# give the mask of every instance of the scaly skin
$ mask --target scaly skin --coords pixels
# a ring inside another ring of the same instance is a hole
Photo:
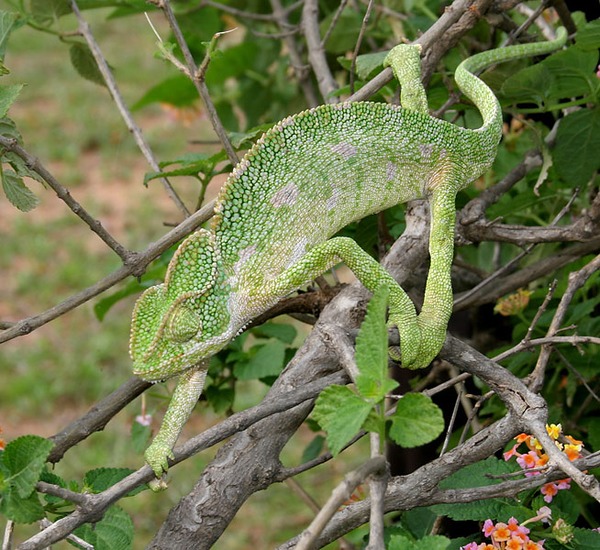
[[[386,58],[402,87],[402,107],[380,103],[346,103],[322,106],[285,118],[264,135],[235,168],[219,195],[210,232],[202,229],[184,240],[171,261],[163,284],[150,288],[139,298],[133,314],[130,348],[135,374],[151,382],[181,376],[160,430],[144,456],[158,478],[167,470],[173,446],[201,393],[209,357],[221,349],[253,319],[284,297],[342,260],[368,289],[374,292],[383,282],[390,287],[390,323],[399,328],[403,366],[411,368],[425,368],[441,349],[452,307],[450,272],[453,255],[456,194],[491,167],[501,136],[502,119],[500,106],[492,91],[472,73],[496,62],[549,52],[565,44],[566,32],[560,28],[557,40],[494,50],[473,56],[458,66],[455,76],[458,86],[482,113],[483,125],[475,130],[465,129],[428,115],[426,95],[420,80],[420,46],[401,45],[393,49]],[[348,238],[330,238],[344,226],[365,216],[417,198],[427,198],[431,203],[430,266],[422,309],[419,315],[404,291],[377,262]]]

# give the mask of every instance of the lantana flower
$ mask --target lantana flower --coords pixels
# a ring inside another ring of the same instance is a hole
[[[515,438],[516,444],[503,455],[506,461],[513,457],[516,457],[516,461],[523,470],[526,470],[525,475],[530,476],[539,475],[548,462],[549,458],[536,438],[528,434],[522,433]],[[557,447],[566,454],[571,462],[581,457],[581,451],[583,447],[583,443],[568,435],[562,435],[562,424],[551,424],[546,426],[547,433],[554,441]],[[570,478],[566,478],[561,480],[544,484],[541,489],[545,502],[550,503],[559,490],[570,489]],[[524,444],[528,447],[528,451],[524,453],[519,452],[519,447]],[[562,436],[569,443],[561,443],[558,439]]]
[[[544,550],[544,541],[537,542],[530,539],[529,536],[530,530],[524,524],[531,521],[536,521],[549,516],[545,511],[537,516],[521,524],[512,516],[507,523],[501,522],[493,523],[492,519],[488,519],[483,523],[482,531],[485,537],[491,540],[491,543],[484,542],[479,544],[472,542],[462,547],[460,550]]]

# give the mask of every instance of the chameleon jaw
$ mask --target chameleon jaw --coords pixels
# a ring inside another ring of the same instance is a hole
[[[230,326],[224,333],[202,342],[191,342],[176,354],[172,351],[162,354],[166,359],[161,359],[154,349],[149,350],[133,364],[133,374],[148,382],[159,382],[177,376],[197,366],[225,347],[240,331]]]

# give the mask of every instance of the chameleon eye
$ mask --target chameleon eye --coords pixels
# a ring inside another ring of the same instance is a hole
[[[170,340],[181,343],[187,342],[197,335],[201,328],[201,321],[198,315],[188,307],[180,306],[173,309],[165,326],[165,336]]]

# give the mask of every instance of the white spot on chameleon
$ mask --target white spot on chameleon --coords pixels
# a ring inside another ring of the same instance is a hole
[[[397,166],[393,162],[389,161],[386,166],[386,175],[387,181],[391,181],[395,178],[397,171]]]
[[[327,199],[326,203],[326,207],[327,211],[331,211],[336,208],[342,195],[340,188],[335,185],[332,189],[332,195]]]
[[[240,252],[238,261],[233,265],[234,273],[237,275],[246,262],[253,256],[256,250],[257,246],[256,244],[252,244],[244,249]]]
[[[430,158],[434,148],[432,144],[420,144],[418,147],[420,152],[423,159],[424,160],[429,160],[429,157]]]
[[[354,145],[347,143],[339,143],[330,147],[331,151],[338,154],[342,156],[344,160],[348,160],[357,154],[357,149]]]
[[[273,206],[277,208],[285,205],[287,206],[291,206],[295,204],[297,200],[299,193],[299,189],[297,185],[293,183],[289,183],[279,190],[271,197],[270,201]]]
[[[290,258],[288,262],[288,267],[290,267],[297,263],[306,253],[306,248],[309,242],[307,237],[303,236],[297,244],[295,245]]]

